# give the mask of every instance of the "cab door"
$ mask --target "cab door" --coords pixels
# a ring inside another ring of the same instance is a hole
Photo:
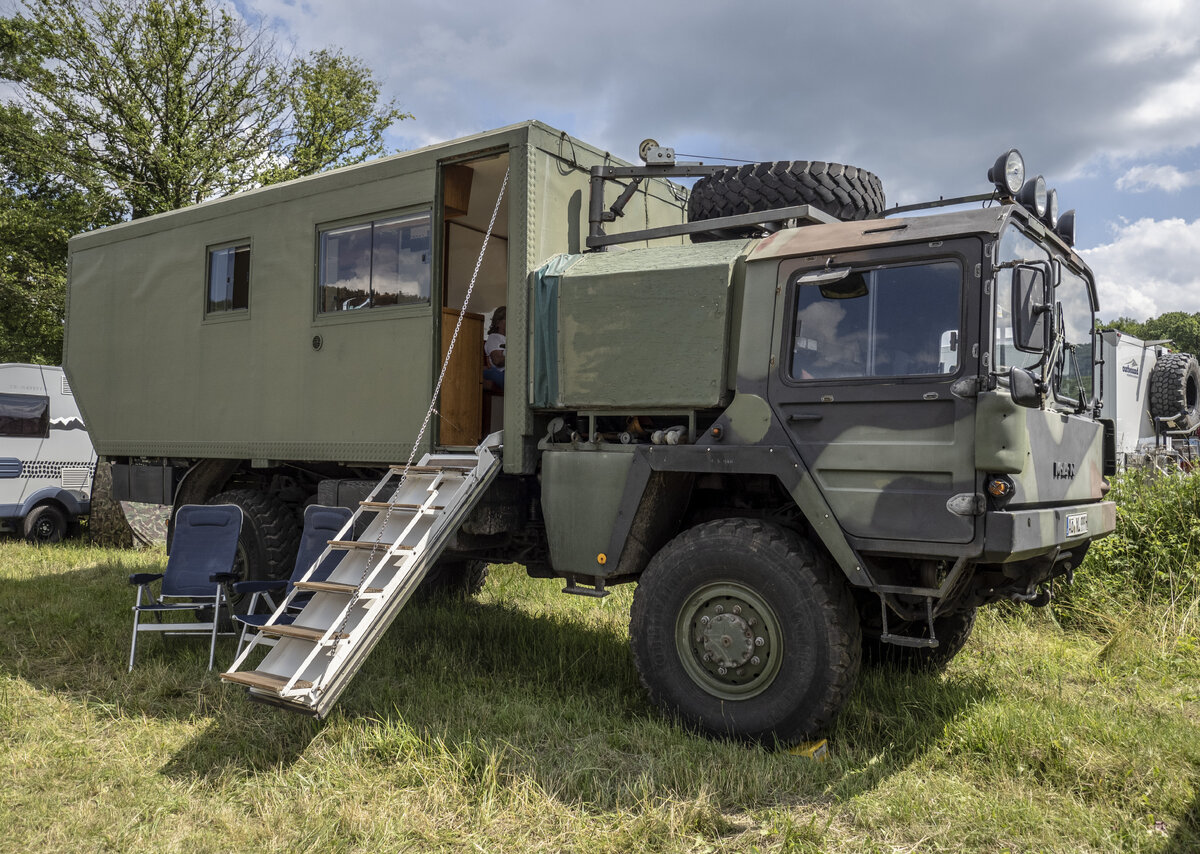
[[[771,405],[846,533],[859,540],[968,543],[975,537],[978,504],[974,455],[973,398],[954,394],[955,382],[978,373],[980,332],[979,317],[981,245],[977,239],[801,260],[781,265],[778,314],[784,321],[782,344],[768,388]]]

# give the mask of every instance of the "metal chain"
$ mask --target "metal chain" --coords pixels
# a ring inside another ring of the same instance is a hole
[[[509,178],[509,170],[506,169],[498,195],[462,306],[435,386],[429,406],[400,478],[393,491],[397,491],[404,485],[416,454],[434,413],[450,360],[457,342],[466,308],[470,302],[484,256],[490,240]],[[334,635],[335,639],[345,631],[351,612],[361,596],[363,585],[372,568],[377,551],[382,544],[382,537],[392,514],[393,507],[389,500],[388,507],[364,566],[362,575],[345,609],[342,621]]]

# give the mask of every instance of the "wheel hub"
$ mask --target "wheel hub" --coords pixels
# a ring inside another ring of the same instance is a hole
[[[779,623],[772,609],[753,589],[733,581],[704,586],[690,597],[679,615],[676,627],[676,647],[685,668],[693,680],[708,693],[727,699],[745,699],[761,692],[771,684],[778,673],[782,655],[782,640]]]
[[[746,664],[752,656],[754,649],[754,635],[746,621],[739,616],[731,614],[720,614],[710,620],[707,626],[702,627],[697,639],[704,647],[708,656],[720,666],[736,668]]]

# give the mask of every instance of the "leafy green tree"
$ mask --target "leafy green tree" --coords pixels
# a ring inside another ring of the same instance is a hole
[[[287,98],[291,119],[279,156],[286,164],[269,171],[263,177],[265,183],[272,183],[362,161],[385,153],[384,134],[394,122],[413,117],[397,108],[394,101],[380,105],[380,87],[367,67],[357,58],[346,56],[339,51],[319,50],[300,60],[293,67]]]
[[[0,76],[17,95],[0,109],[0,360],[58,363],[61,359],[68,236],[125,219],[159,213],[237,191],[356,162],[384,152],[384,134],[394,121],[411,117],[391,103],[380,104],[380,85],[360,60],[326,49],[295,61],[283,55],[263,23],[250,24],[215,0],[21,0],[22,12],[0,20]]]
[[[126,203],[134,219],[278,180],[364,159],[383,151],[383,134],[394,121],[408,117],[392,104],[378,105],[380,87],[364,64],[339,52],[319,51],[295,62],[284,58],[264,24],[250,25],[232,11],[209,0],[22,0],[25,13],[3,21],[8,44],[0,76],[16,85],[28,110],[63,144],[73,179],[99,174],[109,192]]]
[[[1146,340],[1169,339],[1173,341],[1176,350],[1194,354],[1200,353],[1200,314],[1190,314],[1179,311],[1165,313],[1142,324]]]
[[[1146,341],[1157,340],[1172,340],[1175,350],[1200,355],[1200,313],[1193,314],[1178,311],[1166,313],[1140,322],[1128,317],[1122,317],[1114,321],[1102,324],[1102,328],[1112,328],[1129,334]]]
[[[46,166],[64,166],[53,159],[58,143],[38,131],[32,116],[13,105],[0,105],[0,361],[60,364],[62,356],[66,249],[68,236],[117,221],[121,216],[120,204],[103,192],[63,177],[62,170]]]

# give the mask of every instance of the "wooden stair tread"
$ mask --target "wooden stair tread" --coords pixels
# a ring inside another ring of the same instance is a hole
[[[395,473],[402,474],[406,472],[409,474],[452,474],[461,475],[472,471],[476,468],[474,464],[455,465],[447,464],[449,465],[431,466],[422,466],[416,465],[408,467],[407,470],[401,465],[396,465],[390,466],[391,471]]]
[[[355,585],[324,581],[320,582],[308,581],[300,581],[295,584],[296,589],[315,592],[340,593],[349,595],[354,593],[356,589]],[[382,588],[371,587],[362,592],[370,594],[376,594],[382,592]]]
[[[289,681],[287,677],[256,671],[230,672],[220,674],[220,678],[226,681],[245,685],[249,687],[272,691],[278,694]],[[301,689],[308,689],[313,687],[313,682],[297,679],[293,687]]]
[[[316,642],[321,640],[327,630],[289,624],[281,625],[268,625],[260,627],[259,631],[270,636],[287,637]],[[340,640],[350,636],[345,632],[334,633],[332,639]]]
[[[354,541],[332,540],[328,542],[330,548],[341,549],[347,549],[374,550],[384,554],[390,549],[394,549],[400,551],[412,551],[412,546],[396,545],[389,545],[383,542],[365,541]]]
[[[413,510],[421,509],[422,505],[409,503],[394,503],[378,501],[361,501],[359,506],[372,509]],[[445,505],[433,505],[426,509],[433,511],[440,511],[445,509]]]

